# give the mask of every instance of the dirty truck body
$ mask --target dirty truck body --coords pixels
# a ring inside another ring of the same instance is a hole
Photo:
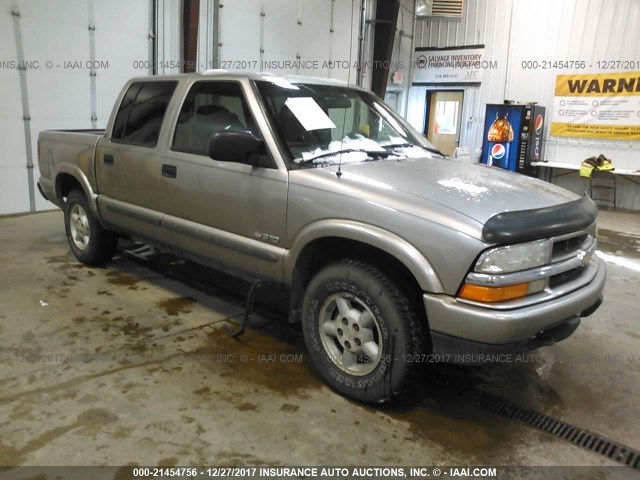
[[[252,279],[268,279],[291,292],[290,320],[300,322],[313,363],[328,384],[344,394],[362,401],[384,401],[409,386],[417,363],[431,360],[478,363],[497,354],[509,354],[548,345],[568,337],[601,302],[606,272],[603,262],[595,256],[597,211],[592,201],[547,183],[511,172],[445,158],[372,93],[327,80],[277,77],[265,74],[215,73],[131,79],[119,96],[105,131],[44,131],[39,136],[40,192],[65,210],[65,226],[72,251],[85,264],[105,262],[113,253],[119,235],[133,236],[192,259]]]

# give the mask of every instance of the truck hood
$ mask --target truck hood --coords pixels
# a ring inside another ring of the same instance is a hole
[[[341,184],[356,195],[373,195],[379,203],[381,198],[388,206],[401,210],[408,203],[415,207],[427,209],[436,205],[453,210],[483,225],[493,216],[500,213],[549,207],[573,201],[580,197],[564,189],[538,179],[493,167],[456,160],[424,157],[426,158],[393,159],[343,164],[340,177],[336,177],[337,167],[331,166],[304,170],[311,176],[323,177],[324,183],[331,177]]]

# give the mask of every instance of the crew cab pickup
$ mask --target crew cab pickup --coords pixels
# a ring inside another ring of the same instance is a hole
[[[289,321],[300,323],[312,362],[326,382],[342,394],[361,401],[376,402],[387,400],[411,384],[416,356],[429,355],[447,362],[460,362],[535,349],[566,338],[600,305],[606,276],[605,265],[595,254],[597,208],[587,196],[581,197],[543,181],[503,170],[446,158],[372,92],[330,80],[215,71],[198,74],[136,78],[125,84],[104,131],[43,131],[39,138],[39,187],[44,197],[64,209],[66,232],[71,250],[81,262],[92,265],[110,260],[120,235],[132,236],[191,259],[259,281],[269,281],[286,289],[290,295]]]

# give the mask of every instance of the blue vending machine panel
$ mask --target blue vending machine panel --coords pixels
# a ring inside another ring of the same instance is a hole
[[[545,108],[534,104],[487,104],[486,109],[485,123],[483,133],[483,143],[481,163],[533,176],[537,175],[537,169],[531,165],[531,162],[542,160],[543,132]]]

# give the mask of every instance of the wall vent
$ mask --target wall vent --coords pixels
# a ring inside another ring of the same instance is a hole
[[[451,17],[458,18],[462,17],[464,0],[417,0],[416,7],[416,15],[419,17]]]

